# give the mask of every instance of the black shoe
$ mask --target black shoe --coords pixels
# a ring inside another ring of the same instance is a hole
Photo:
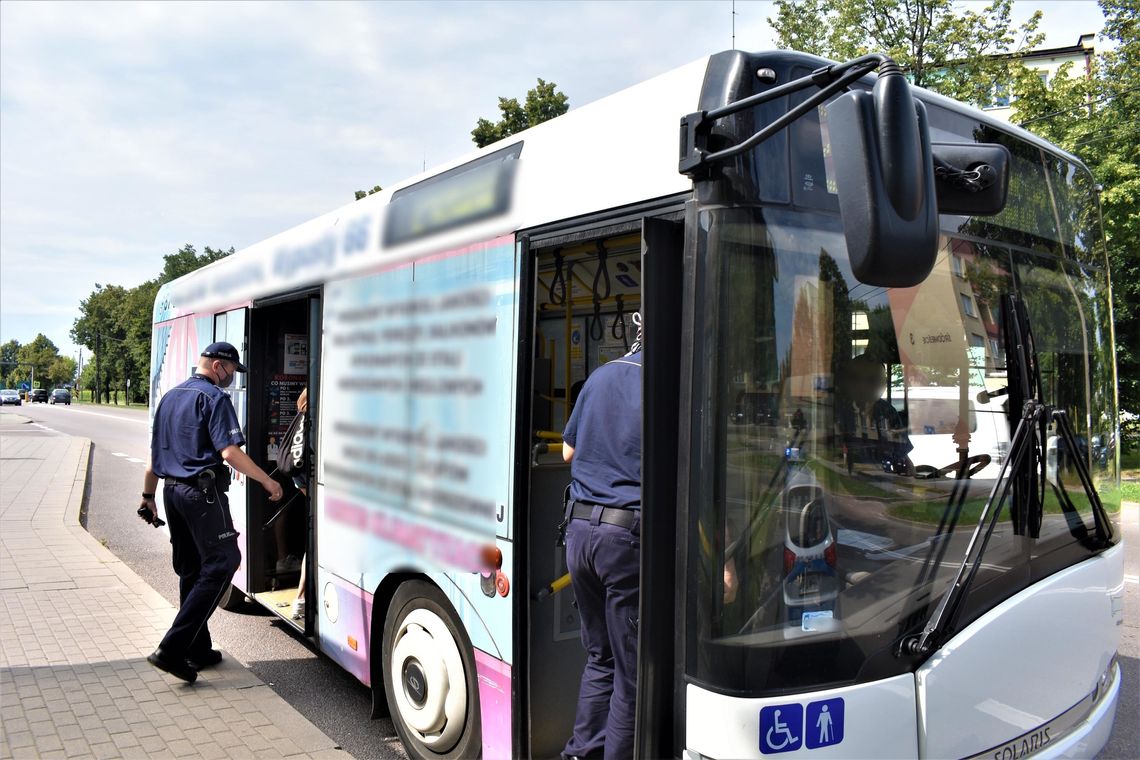
[[[189,683],[193,683],[197,677],[197,672],[183,659],[169,657],[159,648],[146,658],[149,664],[157,668]]]
[[[202,653],[188,656],[186,662],[194,671],[199,671],[205,668],[214,666],[221,662],[223,658],[221,651],[210,649]]]

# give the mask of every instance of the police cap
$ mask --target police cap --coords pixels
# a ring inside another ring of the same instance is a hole
[[[233,345],[227,342],[215,342],[206,347],[206,349],[200,355],[207,358],[225,360],[234,364],[238,372],[247,372],[247,368],[240,362],[238,351]]]

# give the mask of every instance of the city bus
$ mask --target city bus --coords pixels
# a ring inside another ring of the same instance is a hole
[[[271,504],[236,473],[229,494],[243,558],[222,606],[254,601],[275,613],[372,691],[373,717],[389,715],[411,758],[558,757],[570,732],[585,652],[558,531],[569,473],[559,438],[582,382],[596,367],[629,351],[635,311],[644,319],[643,519],[636,755],[649,758],[1093,756],[1110,735],[1122,676],[1115,657],[1124,613],[1116,387],[1109,274],[1094,182],[1080,160],[1028,133],[954,101],[909,86],[896,65],[880,55],[837,64],[800,53],[724,51],[651,79],[279,233],[161,287],[154,306],[151,410],[215,339],[238,345],[249,371],[230,390],[253,458],[271,471],[301,391],[307,388],[315,467],[309,492]],[[300,588],[309,603],[297,620],[287,610]]]

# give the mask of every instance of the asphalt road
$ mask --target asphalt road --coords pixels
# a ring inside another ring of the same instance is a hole
[[[247,666],[263,681],[352,756],[361,760],[407,758],[389,719],[370,720],[371,692],[329,659],[319,654],[304,638],[257,605],[249,602],[238,612],[217,611],[209,623],[215,644]],[[170,564],[169,535],[144,523],[136,515],[147,453],[148,418],[145,410],[72,405],[25,404],[17,409],[5,409],[33,419],[51,431],[88,438],[93,442],[85,523],[88,530],[168,601],[178,604],[177,580]]]
[[[304,638],[252,603],[235,613],[218,610],[210,624],[216,643],[251,669],[263,681],[355,758],[406,758],[389,719],[369,720],[371,701],[370,692],[331,661],[318,654]],[[93,442],[86,523],[88,530],[170,602],[177,604],[177,583],[171,567],[167,535],[144,524],[135,514],[147,450],[147,416],[145,410],[82,406],[24,405],[18,409],[4,409],[32,418],[50,431],[89,438]],[[1124,679],[1113,734],[1098,758],[1105,760],[1131,760],[1140,756],[1140,584],[1140,522],[1137,508],[1132,504],[1121,517],[1127,551],[1125,561],[1125,615],[1119,657]]]

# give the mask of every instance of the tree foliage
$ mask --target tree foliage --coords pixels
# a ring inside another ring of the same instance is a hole
[[[149,395],[150,355],[153,305],[159,286],[234,253],[233,247],[228,250],[205,247],[200,254],[193,245],[187,244],[176,252],[165,255],[163,269],[156,278],[129,289],[121,286],[96,284],[93,292],[79,304],[79,315],[70,332],[75,342],[88,348],[92,355],[80,380],[82,386],[96,389],[94,396],[98,401],[118,400],[120,392],[127,402],[145,401]]]
[[[538,77],[536,87],[528,91],[524,103],[520,104],[516,98],[499,98],[499,109],[502,117],[496,123],[483,118],[478,119],[475,129],[471,132],[473,140],[478,147],[483,147],[516,133],[566,113],[569,107],[568,96],[558,91],[554,82],[547,82]]]
[[[372,189],[366,191],[364,190],[359,190],[355,191],[355,200],[361,200],[361,199],[376,193],[380,192],[383,188],[379,185],[375,185]]]
[[[1121,407],[1140,411],[1140,125],[1140,90],[1136,87],[1134,73],[1140,65],[1140,0],[1101,0],[1100,5],[1107,21],[1102,35],[1112,42],[1094,57],[1090,73],[1072,71],[1069,63],[1047,83],[1031,72],[1018,75],[1014,87],[1013,120],[1080,157],[1089,167],[1102,190],[1100,200],[1113,288],[1113,304]]]
[[[1013,0],[994,0],[980,12],[956,8],[952,0],[776,0],[777,16],[768,20],[778,34],[778,45],[842,61],[873,52],[884,52],[906,69],[915,84],[979,106],[992,100],[995,89],[1008,88],[1020,66],[1019,54],[1043,42],[1043,35],[1037,31],[1042,15],[1039,10],[1021,26],[1014,26],[1009,18]]]

